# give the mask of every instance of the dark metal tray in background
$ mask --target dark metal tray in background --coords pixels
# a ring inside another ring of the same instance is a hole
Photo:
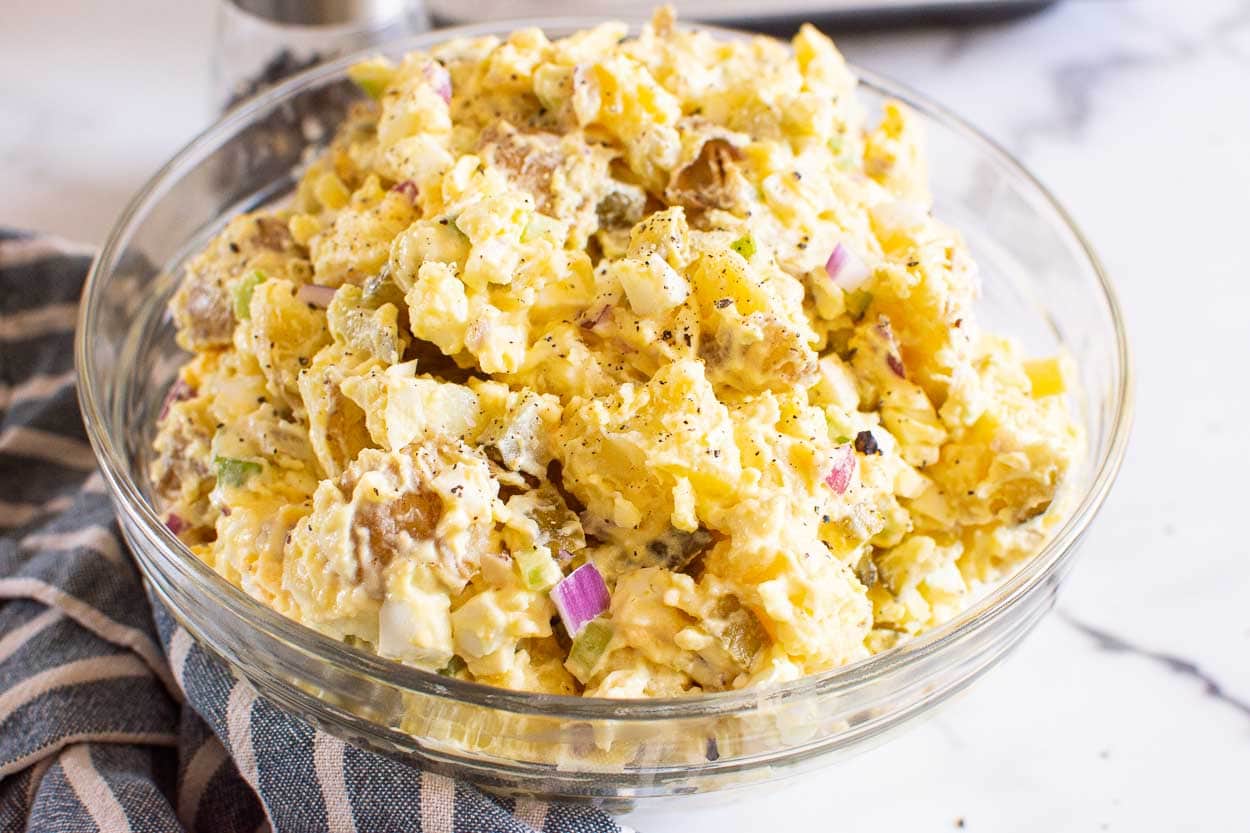
[[[1033,13],[1050,6],[1059,0],[773,0],[675,0],[674,5],[682,18],[782,34],[792,32],[801,22],[809,21],[825,29],[839,31],[900,26],[970,24],[993,22]],[[553,0],[425,0],[434,26],[441,26],[511,18],[582,16],[638,17],[648,15],[660,0],[579,0],[573,3]]]

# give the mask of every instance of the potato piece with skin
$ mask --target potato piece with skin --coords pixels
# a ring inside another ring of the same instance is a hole
[[[216,424],[209,410],[209,397],[192,395],[188,400],[172,402],[160,421],[157,435],[153,445],[157,455],[148,472],[158,494],[188,527],[204,529],[211,526],[217,513],[207,499],[214,485],[214,474],[209,465],[211,443]]]
[[[782,390],[810,383],[816,371],[816,354],[807,343],[804,332],[792,328],[777,316],[765,313],[752,313],[748,316],[724,315],[713,332],[705,334],[700,344],[699,356],[707,366],[709,376],[719,388],[731,388],[748,393],[770,389]]]
[[[607,202],[609,217],[613,207],[628,214],[635,206],[640,215],[643,196],[640,189],[618,182],[611,177],[609,166],[617,152],[597,142],[592,142],[579,130],[562,135],[547,132],[519,131],[505,120],[486,127],[479,139],[483,158],[503,171],[515,187],[530,195],[538,212],[561,222],[575,249],[583,249],[589,236],[601,226]]]
[[[434,604],[438,594],[447,599],[461,591],[478,568],[482,553],[488,548],[498,487],[484,458],[459,443],[435,440],[389,452],[364,449],[339,479],[322,481],[313,497],[313,511],[293,532],[286,549],[284,585],[301,620],[337,637],[355,636],[376,644],[383,638],[405,660],[428,666],[439,665],[451,654],[445,637],[451,633],[450,624],[426,626],[412,620],[428,614],[436,619],[439,608],[449,617],[450,602]]]
[[[811,346],[817,339],[803,312],[803,289],[797,280],[762,262],[749,264],[730,249],[705,253],[691,268],[690,274],[701,312],[703,333],[698,351],[717,387],[732,387],[745,393],[809,384],[816,372],[816,355]]]
[[[679,124],[682,150],[664,193],[666,200],[694,210],[715,209],[727,211],[742,211],[745,203],[744,195],[753,190],[737,164],[743,159],[742,147],[749,142],[749,137],[727,131],[700,117],[688,117]]]
[[[272,278],[306,279],[311,269],[280,218],[261,214],[246,214],[233,219],[224,232],[216,237],[204,251],[188,263],[181,284],[170,305],[177,331],[178,343],[182,348],[193,351],[230,345],[236,320],[233,290],[239,280],[256,272]]]

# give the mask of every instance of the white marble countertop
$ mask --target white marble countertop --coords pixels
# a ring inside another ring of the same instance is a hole
[[[1250,177],[1250,2],[1207,0],[1105,3],[1068,1],[1035,17],[982,28],[847,36],[838,41],[850,58],[923,91],[972,120],[1022,158],[1063,200],[1099,250],[1119,287],[1130,327],[1139,381],[1135,435],[1120,481],[1087,538],[1080,562],[1057,607],[1015,654],[961,696],[892,741],[845,764],[751,794],[718,796],[695,811],[680,802],[642,808],[626,820],[643,831],[982,831],[1153,831],[1250,829],[1250,550],[1237,528],[1246,507],[1250,398],[1245,362],[1250,356],[1250,269],[1246,247]],[[6,11],[0,42],[0,221],[98,243],[130,192],[208,119],[208,66],[213,4],[135,0],[109,4],[46,0]]]

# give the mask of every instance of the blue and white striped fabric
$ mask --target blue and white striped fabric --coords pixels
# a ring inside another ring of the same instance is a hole
[[[469,785],[357,749],[280,711],[202,650],[163,610],[153,613],[120,535],[80,422],[74,387],[72,339],[79,292],[90,254],[58,241],[0,231],[0,831],[182,831],[302,833],[308,831],[459,833],[620,831],[625,829],[597,808],[495,798]]]

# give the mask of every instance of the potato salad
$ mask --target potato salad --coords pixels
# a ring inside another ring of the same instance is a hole
[[[636,36],[611,23],[553,41],[537,29],[451,42],[395,61],[369,59],[350,70],[363,94],[328,145],[307,161],[294,195],[275,207],[235,217],[187,267],[171,306],[179,344],[192,354],[169,392],[156,435],[150,479],[169,526],[204,563],[257,600],[308,627],[408,665],[509,689],[610,698],[668,697],[769,685],[836,668],[891,647],[954,616],[988,584],[1039,550],[1062,518],[1058,491],[1084,446],[1068,400],[1071,371],[1061,357],[1025,357],[1013,341],[978,328],[976,267],[958,233],[933,216],[918,122],[900,102],[868,117],[856,97],[856,79],[828,38],[805,26],[789,44],[763,37],[731,40],[679,27],[664,9]]]

